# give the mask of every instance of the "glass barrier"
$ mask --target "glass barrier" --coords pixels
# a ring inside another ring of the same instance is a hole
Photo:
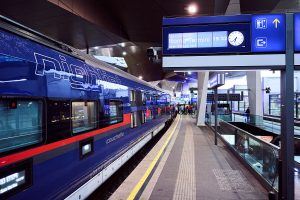
[[[222,119],[229,119],[229,116],[220,116],[219,121],[218,132],[228,144],[235,151],[268,183],[272,187],[278,191],[278,173],[277,160],[279,153],[279,147],[266,142],[247,132],[226,122],[226,121]]]
[[[276,134],[280,134],[280,124],[281,123],[268,120],[265,120],[262,116],[254,115],[248,115],[240,113],[231,113],[233,114],[223,115],[218,115],[218,117],[224,121],[229,122],[241,122],[249,124],[257,127],[262,129]],[[300,127],[295,127],[295,134],[299,133],[300,136]]]
[[[212,113],[206,113],[205,116],[205,121],[207,125],[212,126],[211,122],[212,118]]]

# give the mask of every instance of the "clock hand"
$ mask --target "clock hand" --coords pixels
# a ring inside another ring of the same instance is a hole
[[[238,37],[235,37],[234,42],[236,42],[237,38]]]

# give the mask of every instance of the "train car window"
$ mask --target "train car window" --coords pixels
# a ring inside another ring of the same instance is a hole
[[[136,92],[133,90],[131,90],[130,93],[130,99],[131,103],[132,101],[136,101]]]
[[[146,105],[146,94],[142,92],[142,101],[143,105]]]
[[[164,115],[166,114],[167,106],[163,105],[162,107],[161,105],[161,114]]]
[[[47,143],[49,143],[67,138],[71,136],[70,132],[71,128],[70,123],[70,101],[54,100],[48,100],[47,105],[47,119],[48,123],[47,134]]]
[[[72,133],[75,134],[89,130],[95,129],[97,126],[96,111],[96,107],[95,102],[72,102]]]
[[[157,109],[157,116],[161,116],[162,109],[159,107]]]
[[[133,128],[137,127],[137,112],[133,112],[132,114],[131,112],[131,128]]]
[[[146,101],[146,105],[153,105],[153,101],[152,103],[153,99],[151,94],[147,94]]]
[[[157,105],[158,104],[157,99],[158,101],[157,95],[153,95],[152,98],[153,105]]]
[[[0,99],[0,153],[35,144],[42,142],[42,133],[43,105],[42,101],[38,100],[20,100]]]
[[[148,108],[146,111],[146,121],[153,119],[153,117],[152,110]]]
[[[123,122],[123,102],[119,100],[109,100],[109,118],[110,118],[109,122],[110,124],[114,124]]]
[[[146,121],[146,110],[142,110],[142,123],[143,125]]]
[[[143,96],[141,91],[136,91],[136,96],[135,94],[136,98],[135,97],[136,101],[136,106],[140,107],[138,106],[143,106]]]

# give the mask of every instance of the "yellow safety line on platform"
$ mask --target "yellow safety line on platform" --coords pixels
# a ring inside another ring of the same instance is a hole
[[[151,173],[155,166],[158,161],[162,155],[164,151],[171,139],[174,134],[180,120],[181,120],[181,115],[180,118],[177,122],[171,133],[162,147],[154,159],[151,163],[150,165],[142,177],[131,192],[127,199],[128,200],[134,200],[136,196],[140,190]]]

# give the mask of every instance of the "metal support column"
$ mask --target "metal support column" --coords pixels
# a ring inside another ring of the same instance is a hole
[[[218,119],[218,91],[217,86],[214,90],[214,94],[215,108],[215,145],[217,145],[217,135]]]
[[[281,70],[281,121],[282,119],[281,128],[281,139],[280,160],[282,163],[281,175],[281,179],[279,187],[279,199],[292,200],[294,199],[294,141],[294,77],[294,23],[293,14],[286,14],[286,66],[285,70]]]

